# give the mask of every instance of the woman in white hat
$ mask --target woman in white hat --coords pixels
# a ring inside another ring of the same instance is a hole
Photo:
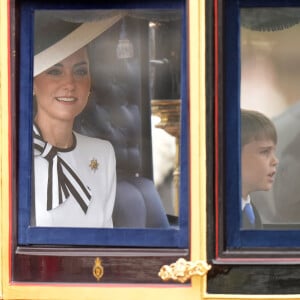
[[[107,141],[83,136],[73,131],[73,123],[75,118],[84,108],[88,101],[91,84],[88,53],[85,45],[118,20],[118,18],[111,18],[103,21],[86,24],[75,24],[62,21],[54,18],[51,12],[36,13],[35,20],[35,49],[33,91],[36,107],[33,128],[34,170],[34,198],[32,210],[32,217],[35,226],[68,227],[113,227],[112,214],[115,199],[116,179],[115,155],[112,145]]]

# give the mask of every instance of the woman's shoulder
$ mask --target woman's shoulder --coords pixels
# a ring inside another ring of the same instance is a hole
[[[74,132],[75,136],[76,136],[77,146],[85,147],[100,148],[98,147],[109,149],[113,149],[113,147],[111,143],[107,140],[102,139],[83,135],[76,132]]]

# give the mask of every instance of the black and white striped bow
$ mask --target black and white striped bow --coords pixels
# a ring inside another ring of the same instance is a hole
[[[69,198],[70,194],[72,194],[84,212],[86,213],[91,199],[91,194],[89,190],[82,182],[76,173],[72,169],[60,156],[57,148],[46,142],[42,138],[37,126],[34,123],[33,128],[33,134],[34,156],[41,156],[47,160],[49,164],[48,169],[47,203],[47,211],[57,207]]]

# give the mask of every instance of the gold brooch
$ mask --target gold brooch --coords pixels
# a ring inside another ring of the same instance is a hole
[[[96,171],[98,169],[99,165],[98,161],[94,158],[90,161],[89,168],[90,166],[91,170]]]

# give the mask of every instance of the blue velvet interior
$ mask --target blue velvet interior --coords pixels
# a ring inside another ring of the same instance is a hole
[[[300,247],[300,230],[240,230],[240,197],[241,193],[240,182],[240,122],[239,118],[240,108],[240,53],[239,32],[240,28],[239,15],[239,9],[243,7],[265,7],[288,6],[299,6],[299,1],[293,0],[288,1],[276,0],[265,1],[261,0],[228,0],[224,2],[225,8],[224,12],[225,24],[224,36],[225,72],[225,101],[224,99],[225,107],[225,180],[225,219],[230,221],[226,221],[226,249],[256,248],[269,247]]]
[[[186,41],[186,15],[185,0],[172,0],[166,1],[162,0],[140,1],[98,1],[32,1],[21,1],[21,23],[20,42],[21,46],[20,61],[20,95],[18,104],[20,109],[19,119],[18,138],[19,143],[18,156],[19,165],[18,170],[18,245],[42,244],[47,245],[84,245],[117,246],[165,247],[175,247],[184,248],[189,246],[189,224],[188,220],[189,204],[189,160],[188,156],[189,150],[188,129],[189,131],[188,113],[187,82],[186,74],[187,66]],[[35,9],[74,9],[77,8],[108,8],[113,9],[120,8],[135,8],[182,9],[184,17],[183,27],[182,68],[182,112],[181,167],[180,198],[182,199],[180,209],[179,229],[98,229],[68,228],[43,228],[30,226],[31,204],[32,138],[32,75],[33,15]]]

